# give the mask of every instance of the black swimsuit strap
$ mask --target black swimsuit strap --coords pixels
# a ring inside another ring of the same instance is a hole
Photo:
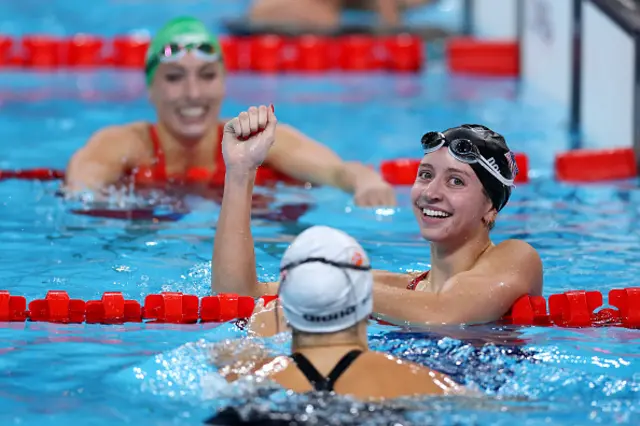
[[[292,358],[295,362],[300,370],[309,381],[316,391],[333,391],[335,383],[339,378],[356,359],[363,352],[360,350],[352,350],[343,356],[325,379],[305,356],[299,353],[295,353],[291,355]]]
[[[294,361],[297,365],[299,369],[302,373],[308,380],[312,386],[316,390],[320,390],[319,387],[324,387],[326,380],[317,370],[310,362],[305,356],[299,353],[295,353],[291,355],[291,356]]]
[[[362,354],[362,350],[352,350],[343,356],[337,364],[332,370],[327,377],[327,382],[330,387],[330,390],[333,391],[334,384],[340,377],[358,357]]]

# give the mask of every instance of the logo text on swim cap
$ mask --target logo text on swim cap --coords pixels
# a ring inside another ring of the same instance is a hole
[[[350,306],[345,309],[338,312],[325,315],[320,315],[304,314],[303,317],[306,321],[313,322],[329,322],[334,321],[349,315],[354,315],[356,308],[355,306]]]
[[[500,173],[500,169],[498,165],[493,157],[492,157],[487,160],[487,161],[491,168],[498,173]]]
[[[514,177],[519,174],[519,170],[515,158],[514,154],[510,151],[505,154],[509,168],[511,172]]]

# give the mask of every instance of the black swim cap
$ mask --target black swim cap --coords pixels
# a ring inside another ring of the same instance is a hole
[[[488,161],[497,165],[502,176],[507,179],[515,179],[518,172],[513,153],[509,149],[503,136],[483,125],[471,124],[465,124],[454,128],[447,129],[443,133],[448,141],[459,139],[467,139],[476,145],[481,155]],[[492,202],[494,207],[499,211],[506,205],[510,197],[512,188],[503,184],[493,176],[479,163],[470,164],[479,179]]]

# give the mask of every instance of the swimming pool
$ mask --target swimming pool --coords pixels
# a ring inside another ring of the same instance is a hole
[[[607,289],[638,285],[640,237],[636,224],[640,206],[637,181],[585,186],[565,185],[552,181],[552,155],[573,144],[564,129],[565,118],[552,106],[514,81],[450,76],[435,60],[423,76],[332,75],[327,78],[231,76],[224,112],[227,117],[252,104],[274,102],[281,121],[291,123],[334,148],[342,156],[375,164],[386,158],[418,155],[418,138],[426,129],[444,128],[464,122],[481,122],[504,133],[514,150],[529,154],[533,182],[517,187],[511,202],[499,217],[493,234],[496,241],[512,237],[524,238],[539,249],[545,266],[545,295],[572,289]],[[210,391],[204,396],[199,380],[212,369],[205,361],[205,344],[241,334],[231,326],[113,325],[0,324],[0,421],[4,424],[64,424],[74,420],[86,424],[196,424],[226,401]],[[617,328],[583,329],[488,327],[406,330],[376,325],[371,329],[371,345],[442,370],[486,393],[486,400],[433,400],[414,404],[409,411],[416,424],[637,424],[640,389],[640,331]],[[145,295],[170,289],[203,296],[209,292],[211,246],[218,210],[215,204],[190,196],[186,201],[192,211],[176,222],[150,223],[102,219],[73,214],[55,194],[56,183],[0,181],[1,287],[30,300],[43,297],[48,289],[65,289],[73,298],[98,299],[104,291],[122,291],[126,297],[142,301]],[[30,73],[11,71],[0,77],[0,168],[41,167],[63,168],[72,152],[101,126],[136,119],[154,119],[145,97],[143,77],[136,72]],[[314,207],[294,223],[254,220],[260,278],[274,279],[280,255],[294,235],[313,223],[343,228],[363,243],[376,267],[398,270],[427,268],[428,248],[421,240],[407,206],[408,188],[399,188],[400,208],[394,211],[355,208],[348,195],[321,187],[310,191],[278,189],[277,203],[312,202]],[[15,17],[12,32],[79,31],[115,6],[119,12],[150,10],[149,25],[159,25],[177,6],[169,1],[151,9],[146,2],[103,2],[86,14],[71,14],[61,20],[48,20],[44,17],[69,11],[76,1],[50,2],[39,18],[27,17],[25,6],[0,5]],[[106,19],[101,35],[133,27],[128,21]],[[219,17],[200,2],[187,2],[180,12],[202,11],[206,16]],[[369,417],[395,419],[395,414],[375,411]],[[287,402],[294,407],[308,407],[303,400]]]

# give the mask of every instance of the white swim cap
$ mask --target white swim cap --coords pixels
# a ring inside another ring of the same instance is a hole
[[[324,226],[314,226],[304,231],[293,241],[282,258],[279,294],[285,316],[289,323],[294,329],[311,333],[331,333],[346,329],[356,324],[370,315],[373,309],[373,279],[369,260],[363,248],[349,235],[336,229]]]

